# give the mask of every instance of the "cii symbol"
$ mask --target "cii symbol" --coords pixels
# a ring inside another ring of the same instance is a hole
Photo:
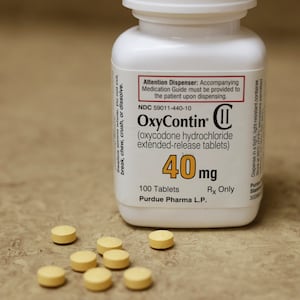
[[[227,104],[222,104],[218,106],[215,108],[213,117],[215,126],[219,129],[223,130],[227,130],[231,128],[232,126],[231,122],[230,121],[230,113],[232,109],[233,106],[230,104],[225,103]]]

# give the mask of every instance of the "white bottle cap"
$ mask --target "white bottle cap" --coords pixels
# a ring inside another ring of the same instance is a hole
[[[245,11],[256,6],[257,2],[256,0],[123,0],[123,4],[124,6],[137,11],[141,11],[157,13],[184,14],[202,14],[219,13],[223,13]]]

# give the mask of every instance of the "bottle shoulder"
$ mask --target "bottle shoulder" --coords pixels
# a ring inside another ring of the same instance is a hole
[[[148,70],[159,69],[166,69],[181,70],[185,68],[189,70],[222,70],[230,67],[237,70],[246,69],[256,69],[263,68],[265,57],[265,46],[261,38],[249,29],[243,28],[235,34],[225,35],[204,36],[191,38],[162,37],[144,33],[137,26],[128,30],[121,34],[114,44],[112,52],[112,60],[114,64],[120,67],[130,69],[144,69]]]

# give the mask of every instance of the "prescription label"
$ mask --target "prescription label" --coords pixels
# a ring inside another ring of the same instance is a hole
[[[117,197],[122,204],[135,207],[209,208],[244,207],[255,205],[261,199],[263,187],[262,181],[264,125],[264,82],[262,70],[224,73],[218,72],[208,74],[189,72],[178,74],[171,72],[151,72],[126,70],[113,66],[114,131],[115,153],[115,180]]]

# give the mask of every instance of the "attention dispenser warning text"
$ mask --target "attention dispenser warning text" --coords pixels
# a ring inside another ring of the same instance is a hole
[[[245,76],[191,76],[185,77],[173,76],[151,76],[139,75],[138,80],[139,102],[223,102],[243,102],[244,98]]]

